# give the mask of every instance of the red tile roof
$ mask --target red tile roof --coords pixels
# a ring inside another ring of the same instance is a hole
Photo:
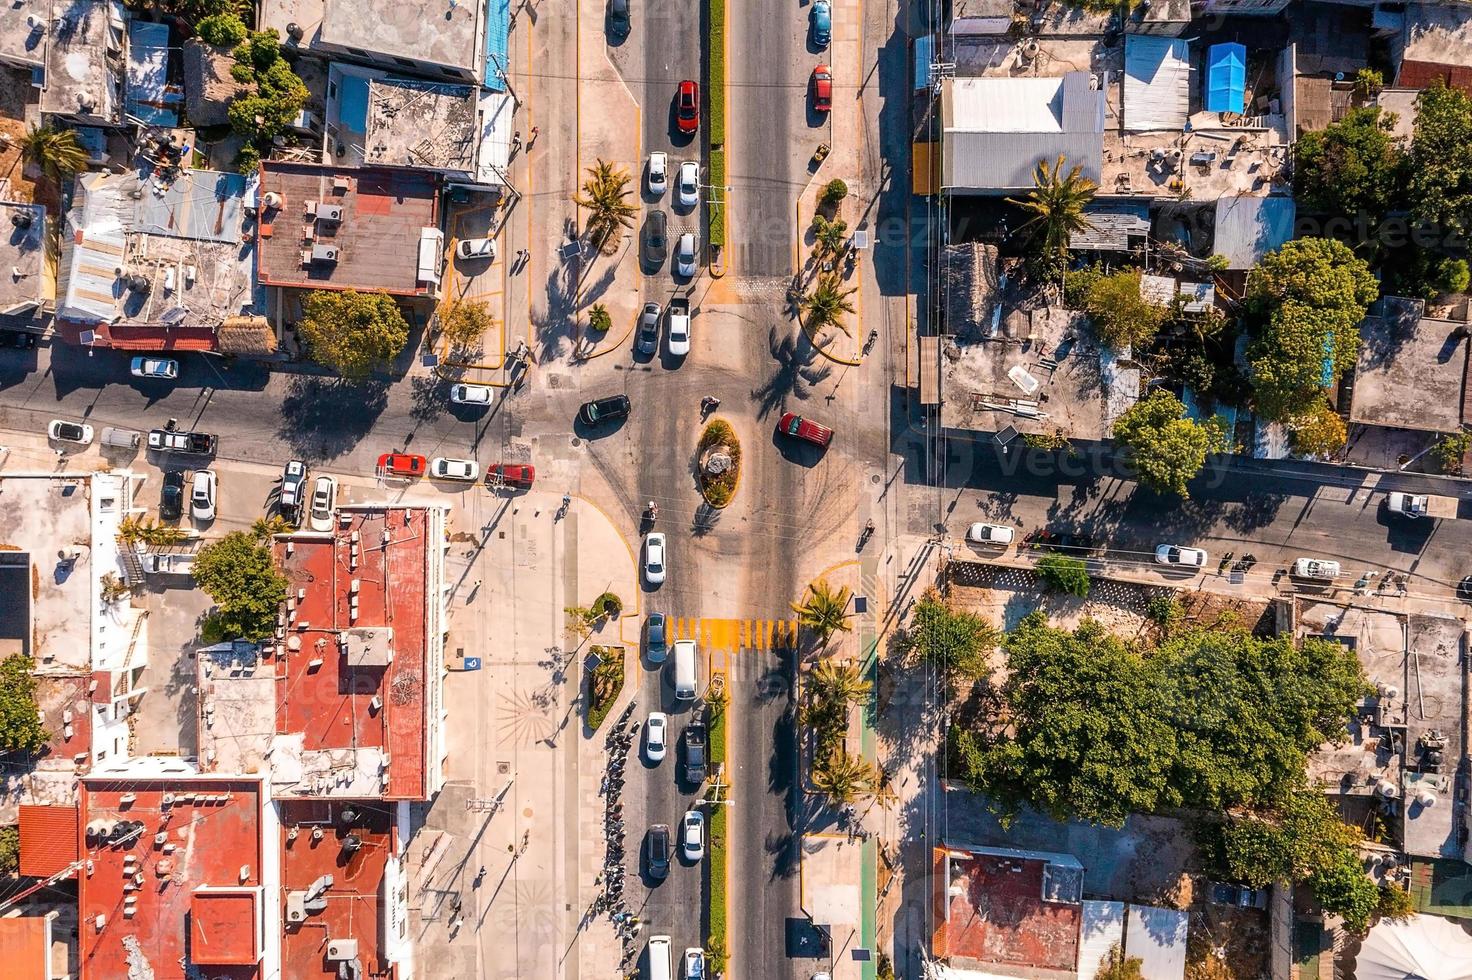
[[[58,319],[56,323],[56,331],[59,337],[67,343],[80,344],[82,332],[89,331],[93,332],[92,346],[143,351],[214,351],[218,346],[215,328],[197,325],[164,326],[140,324],[90,324]]]
[[[1043,880],[1048,861],[973,854],[968,861],[955,861],[947,875],[948,850],[937,847],[933,852],[935,891],[935,930],[932,945],[936,957],[969,961],[955,965],[988,964],[1041,970],[1070,971],[1076,970],[1082,912],[1080,904],[1043,901]]]
[[[73,806],[21,804],[19,808],[20,870],[22,875],[46,878],[59,872],[78,859],[78,808]]]
[[[1459,89],[1468,94],[1472,94],[1472,67],[1465,66],[1406,60],[1401,63],[1395,81],[1396,87],[1422,89],[1431,87],[1435,82],[1440,81],[1449,87]]]
[[[45,915],[24,915],[0,918],[0,963],[4,964],[3,971],[5,976],[30,980],[48,980],[52,977],[51,944],[52,937],[51,918]]]

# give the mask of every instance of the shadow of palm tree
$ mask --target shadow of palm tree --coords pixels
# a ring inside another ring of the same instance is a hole
[[[784,410],[789,400],[807,400],[811,395],[811,390],[829,377],[832,369],[830,364],[814,365],[819,356],[800,329],[780,338],[774,327],[769,333],[769,351],[779,367],[762,387],[751,390],[751,399],[757,403],[758,418],[764,419],[774,412]]]
[[[701,537],[706,535],[714,530],[720,521],[721,511],[703,501],[696,509],[691,522],[691,532],[694,537]]]
[[[389,385],[378,378],[353,383],[341,378],[301,375],[293,377],[282,400],[277,435],[290,446],[294,455],[307,461],[320,461],[340,456],[350,451],[371,432],[375,422],[387,406]]]

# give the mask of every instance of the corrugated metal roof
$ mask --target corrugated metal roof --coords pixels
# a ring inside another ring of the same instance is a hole
[[[1189,44],[1186,40],[1130,34],[1125,38],[1124,129],[1133,131],[1182,130],[1189,116]]]
[[[960,133],[947,135],[944,147],[942,167],[942,188],[958,192],[1009,192],[1033,188],[1033,172],[1037,164],[1044,161],[1051,163],[1061,156],[1065,158],[1065,167],[1080,166],[1083,176],[1098,183],[1102,167],[1102,138],[1100,134],[1020,134]]]
[[[163,185],[151,180],[144,182],[131,231],[236,244],[242,240],[243,208],[247,182],[245,175],[199,170],[186,170],[170,184]]]
[[[1089,900],[1082,903],[1082,919],[1080,929],[1080,947],[1078,959],[1078,980],[1094,980],[1105,958],[1116,945],[1123,947],[1124,932],[1125,906],[1123,902]]]
[[[942,117],[944,132],[942,186],[960,192],[1003,192],[1031,187],[1033,171],[1038,162],[1064,156],[1068,165],[1079,165],[1088,178],[1097,182],[1101,172],[1105,93],[1094,88],[1088,72],[1073,72],[1060,78],[949,78],[942,88]]]
[[[19,809],[20,853],[20,873],[27,876],[48,877],[62,870],[78,859],[78,810],[76,806],[21,804]]]
[[[1062,114],[1064,78],[982,78],[954,78],[944,89],[943,118],[946,131],[1000,133],[1060,133],[1064,131]]]
[[[1127,251],[1130,247],[1129,238],[1147,236],[1150,228],[1148,217],[1149,204],[1145,200],[1117,203],[1093,204],[1086,208],[1086,216],[1090,224],[1088,229],[1070,234],[1069,248],[1076,249]]]
[[[1213,253],[1225,256],[1230,270],[1250,270],[1266,254],[1278,248],[1293,237],[1296,208],[1294,200],[1288,197],[1264,197],[1236,196],[1219,198],[1216,205]]]
[[[1245,104],[1245,80],[1246,50],[1243,45],[1235,43],[1214,44],[1209,50],[1207,60],[1205,110],[1215,112],[1243,113]]]
[[[1165,908],[1129,904],[1124,952],[1127,957],[1142,959],[1141,974],[1151,980],[1182,980],[1185,972],[1188,928],[1188,916],[1186,912]]]

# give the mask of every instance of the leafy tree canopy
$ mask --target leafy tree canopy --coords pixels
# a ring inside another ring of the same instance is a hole
[[[45,746],[49,736],[42,725],[35,699],[34,660],[21,654],[14,654],[0,661],[0,752],[24,751],[35,753]]]
[[[1086,305],[1099,336],[1109,346],[1117,350],[1130,347],[1140,350],[1153,341],[1167,317],[1169,310],[1143,298],[1140,291],[1141,271],[1130,269],[1099,277],[1089,287]]]
[[[440,314],[439,321],[440,332],[454,351],[474,351],[480,349],[485,335],[496,323],[486,303],[464,300],[451,302]]]
[[[1472,99],[1458,89],[1446,87],[1439,82],[1421,92],[1417,100],[1416,124],[1411,147],[1407,190],[1413,216],[1422,222],[1449,227],[1465,234],[1472,226]]]
[[[1336,855],[1332,863],[1315,871],[1308,879],[1314,890],[1315,897],[1324,910],[1342,916],[1346,929],[1359,936],[1367,932],[1380,904],[1381,889],[1366,873],[1358,853],[1352,848],[1345,848]]]
[[[1204,466],[1207,454],[1223,448],[1225,435],[1217,418],[1201,423],[1188,418],[1184,404],[1171,393],[1157,388],[1150,396],[1138,402],[1116,420],[1113,435],[1117,443],[1127,449],[1142,483],[1160,492],[1171,492],[1183,497],[1189,496],[1187,484]]]
[[[985,619],[967,611],[951,608],[936,590],[928,589],[914,607],[908,629],[899,642],[901,650],[913,654],[942,671],[978,680],[989,672],[991,654],[1002,638],[1000,631]]]
[[[1063,555],[1052,554],[1044,556],[1036,563],[1036,570],[1043,582],[1048,588],[1081,598],[1086,598],[1091,584],[1086,564],[1082,559]]]
[[[307,88],[281,54],[279,36],[275,29],[252,33],[235,48],[231,75],[236,81],[256,87],[254,92],[240,96],[230,103],[227,112],[232,129],[247,140],[249,153],[244,151],[237,163],[243,171],[249,171],[273,138],[279,135],[294,121],[305,105],[309,95]],[[229,28],[212,22],[210,30],[229,32]]]
[[[364,293],[348,290],[340,292],[319,291],[309,294],[303,302],[303,317],[297,325],[314,358],[350,379],[362,379],[375,370],[385,368],[404,348],[408,340],[408,325],[393,298],[384,293]]]
[[[206,625],[205,631],[212,640],[240,638],[254,641],[264,639],[274,631],[279,604],[286,598],[287,579],[276,569],[273,556],[265,540],[256,534],[236,530],[202,548],[195,561],[194,576],[197,583],[215,602],[217,608]]]
[[[1246,815],[1231,815],[1225,824],[1208,835],[1207,850],[1215,855],[1214,864],[1230,878],[1257,887],[1302,880],[1316,869],[1329,866],[1339,853],[1357,843],[1360,837],[1357,831],[1343,822],[1325,794],[1315,789],[1299,789],[1288,795],[1272,810]]]
[[[1404,152],[1388,131],[1385,118],[1378,106],[1352,109],[1345,117],[1322,130],[1305,133],[1295,146],[1295,193],[1302,207],[1314,212],[1353,215],[1365,214],[1374,222],[1397,204],[1404,173]]]
[[[1347,429],[1343,420],[1328,404],[1327,398],[1321,398],[1307,412],[1292,419],[1289,424],[1294,451],[1302,455],[1325,457],[1333,455],[1343,449],[1347,441]]]

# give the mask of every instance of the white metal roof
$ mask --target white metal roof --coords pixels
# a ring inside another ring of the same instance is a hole
[[[1115,946],[1123,947],[1124,938],[1125,906],[1123,902],[1091,900],[1082,903],[1082,916],[1079,939],[1078,972],[1079,980],[1094,980],[1105,958]]]
[[[1462,929],[1445,919],[1428,915],[1416,915],[1403,922],[1383,920],[1372,929],[1364,941],[1356,960],[1355,975],[1358,980],[1404,980],[1410,976],[1430,980],[1464,980],[1472,976],[1472,941]]]
[[[1180,980],[1184,977],[1187,952],[1188,916],[1186,912],[1165,908],[1131,904],[1128,908],[1128,916],[1124,951],[1127,957],[1142,959],[1141,974],[1151,980]]]
[[[1016,78],[968,77],[955,79],[946,89],[950,104],[943,118],[947,131],[1001,133],[1064,133],[1062,113],[1063,78]]]
[[[1189,43],[1182,39],[1130,34],[1125,37],[1124,128],[1131,131],[1182,130],[1186,124],[1189,114],[1190,78]]]

